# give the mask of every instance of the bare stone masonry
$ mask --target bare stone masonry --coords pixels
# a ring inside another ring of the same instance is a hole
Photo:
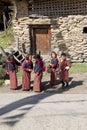
[[[29,15],[28,2],[29,1],[23,0],[21,1],[17,0],[16,3],[17,10],[16,19],[13,20],[13,26],[14,34],[15,38],[19,38],[19,49],[23,52],[30,52],[32,48],[31,47],[31,43],[30,30],[29,26],[32,25],[50,25],[51,29],[51,38],[50,36],[51,51],[55,51],[59,54],[63,51],[67,53],[71,61],[76,62],[87,62],[87,34],[85,33],[83,33],[83,28],[87,26],[87,16],[84,7],[85,6],[87,6],[87,4],[86,0],[79,0],[79,2],[82,2],[81,5],[80,4],[78,5],[78,0],[74,0],[74,4],[78,6],[75,6],[78,7],[79,11],[75,16],[75,11],[73,16],[73,12],[70,12],[70,14],[68,15],[63,14],[64,12],[64,10],[60,17],[60,15],[55,17],[51,16],[53,17],[39,15],[37,11],[37,14],[33,16]],[[60,0],[62,4],[64,0]],[[70,0],[67,0],[67,2],[70,2]],[[55,0],[58,2],[59,2],[59,0]],[[82,3],[85,5],[83,7]],[[86,10],[87,7],[85,7]],[[65,11],[67,12],[66,9]],[[71,4],[72,6],[72,3]],[[79,8],[80,7],[80,10]],[[71,8],[70,10],[71,11]]]

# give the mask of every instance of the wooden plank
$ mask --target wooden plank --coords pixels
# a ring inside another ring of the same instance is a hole
[[[77,14],[77,15],[80,14],[86,14],[87,6],[86,7],[87,3],[87,0],[33,0],[31,4],[32,5],[31,12],[32,10],[32,14],[42,15],[45,16],[43,15],[52,16],[57,16],[66,15],[64,16],[68,15],[72,15]]]

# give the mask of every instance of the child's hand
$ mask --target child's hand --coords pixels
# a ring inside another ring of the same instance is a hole
[[[70,70],[68,69],[71,67],[67,66],[65,68],[66,70]]]
[[[52,67],[54,67],[54,65],[52,64],[49,65]]]
[[[39,74],[39,72],[37,72],[36,71],[35,76],[38,76]]]

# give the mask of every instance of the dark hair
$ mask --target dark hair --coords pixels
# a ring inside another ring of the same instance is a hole
[[[40,55],[38,54],[37,54],[33,57],[36,59],[41,59]]]
[[[55,56],[56,57],[57,57],[57,53],[53,51],[51,53],[51,58],[53,53]]]
[[[27,60],[29,59],[29,55],[28,53],[25,57],[26,61]]]
[[[13,57],[13,61],[14,60],[14,56],[11,54],[8,55],[8,60],[11,61]]]
[[[61,56],[65,56],[66,58],[66,54],[64,53],[62,53]]]

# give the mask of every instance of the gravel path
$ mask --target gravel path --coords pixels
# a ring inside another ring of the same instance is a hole
[[[48,93],[42,93],[38,94],[32,93],[33,94],[23,93],[16,93],[14,94],[0,94],[0,99],[1,97],[0,104],[0,130],[87,130],[87,94],[66,94]]]
[[[58,80],[58,84],[53,87],[50,86],[48,81],[49,81],[48,75],[43,77],[43,91],[40,93],[35,93],[31,90],[32,91],[26,92],[22,91],[21,89],[13,91],[9,89],[9,86],[4,86],[0,88],[0,130],[87,130],[87,73],[83,73],[85,74],[74,74],[70,76],[70,84],[69,88],[64,90],[61,87],[61,85]],[[21,85],[21,80],[19,77],[19,85]]]

